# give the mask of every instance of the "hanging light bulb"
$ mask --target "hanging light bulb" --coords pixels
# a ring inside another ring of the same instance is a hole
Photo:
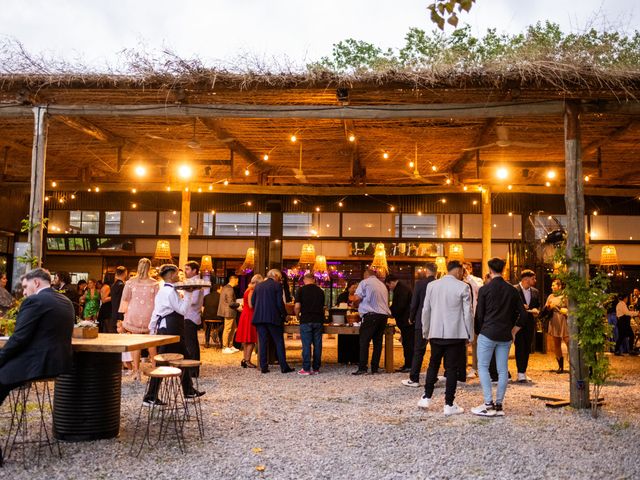
[[[229,185],[229,182],[226,178],[223,183],[225,186]]]
[[[389,158],[389,154],[388,152],[384,152],[382,156],[383,156],[383,160],[384,158],[385,160]]]
[[[349,135],[348,140],[351,142],[355,142],[356,138],[354,134],[353,133]]]
[[[294,143],[297,141],[297,136],[294,134],[295,135],[291,135],[290,140],[293,144]]]
[[[250,172],[248,168],[246,168],[244,172],[245,177],[246,176],[249,176],[250,174]]]
[[[264,154],[263,156],[263,160],[266,161],[270,160],[269,159],[269,155],[268,154]]]

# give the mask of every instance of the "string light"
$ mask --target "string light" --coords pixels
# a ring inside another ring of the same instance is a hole
[[[138,193],[137,192],[137,189],[136,188],[132,188],[131,192],[134,194]]]
[[[247,206],[252,206],[252,202],[250,201],[248,201],[247,204]]]
[[[447,199],[446,198],[442,198],[441,201],[444,205],[445,204],[447,203]]]
[[[478,201],[477,200],[473,200],[472,205],[476,206],[478,203]]]
[[[432,164],[431,170],[434,172],[438,171],[437,170],[437,166],[433,165]]]
[[[52,181],[51,184],[51,185],[53,188],[57,187],[57,183],[56,181]]]
[[[513,186],[512,188],[512,185],[508,185],[507,188],[508,190],[512,190]]]
[[[414,168],[415,164],[414,161],[410,161],[409,164],[409,168]]]
[[[417,214],[418,216],[422,216],[422,211],[418,211]]]
[[[555,179],[557,174],[555,170],[548,170],[546,174],[546,177],[551,180]]]
[[[590,180],[590,176],[588,175],[587,175],[584,177],[584,181],[587,182],[591,181]]]
[[[505,167],[501,167],[497,169],[496,174],[497,178],[502,180],[506,179],[508,176],[508,171]]]
[[[45,196],[44,199],[44,201],[49,201],[49,197],[47,196]]]
[[[171,187],[169,186],[166,187],[167,192],[170,192],[171,191]]]
[[[338,201],[338,206],[341,207],[343,207],[343,203],[341,200],[339,203]]]
[[[213,209],[211,212],[211,215],[215,215],[216,213],[215,209],[214,211]]]
[[[63,204],[65,201],[64,197],[60,197],[62,198],[58,198],[60,199],[58,200],[60,204]]]
[[[173,210],[172,213],[173,215],[177,215],[177,211],[175,210]]]
[[[551,186],[551,182],[547,181],[545,184],[546,187],[550,187]]]
[[[209,185],[208,188],[209,191],[212,191],[213,189],[213,185]]]
[[[72,194],[71,197],[71,199],[75,199],[76,198],[75,194]]]
[[[264,154],[263,156],[263,160],[266,161],[270,160],[269,159],[269,155],[268,154]]]
[[[316,207],[315,210],[316,212],[320,212],[320,207]]]
[[[383,159],[385,159],[385,160],[389,158],[389,153],[387,152],[383,152]]]
[[[296,199],[294,199],[293,202],[294,205],[296,205],[300,202]]]
[[[596,210],[593,211],[593,216],[598,216],[598,211]]]
[[[90,192],[93,190],[90,188],[88,188],[87,191]]]
[[[349,141],[351,142],[355,142],[356,138],[354,134],[350,134],[348,138]]]
[[[100,191],[100,188],[99,187],[95,187],[94,190],[96,193]]]
[[[469,188],[465,185],[464,187],[463,185],[463,191],[467,191],[468,189]]]
[[[246,168],[244,172],[245,177],[246,176],[249,176],[250,174],[250,172],[248,168]]]
[[[137,165],[134,170],[137,177],[142,177],[146,176],[147,172],[146,168],[142,165]]]
[[[131,205],[133,209],[136,209],[137,208],[137,204],[136,203],[132,203],[132,205]]]
[[[445,182],[447,185],[450,185],[452,182],[450,178],[447,178]]]
[[[512,212],[508,212],[508,216],[511,217],[513,216],[513,213]]]
[[[224,187],[225,186],[229,185],[229,182],[226,178],[223,183]]]
[[[297,141],[297,136],[294,134],[295,135],[291,135],[290,140],[293,144],[294,143]]]
[[[193,174],[193,170],[191,166],[184,164],[179,166],[178,171],[178,175],[183,179],[190,179]]]
[[[199,194],[200,193],[202,192],[202,188],[200,187],[199,186],[197,190]]]
[[[393,212],[395,211],[395,207],[394,206],[390,206],[390,211]]]

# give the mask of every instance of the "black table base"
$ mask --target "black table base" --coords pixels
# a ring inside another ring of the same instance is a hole
[[[120,353],[75,352],[73,368],[70,372],[56,378],[53,411],[54,436],[60,440],[74,442],[114,438],[119,434],[121,401],[121,372],[122,366]]]

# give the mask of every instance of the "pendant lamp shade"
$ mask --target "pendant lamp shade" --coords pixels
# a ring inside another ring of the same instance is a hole
[[[313,244],[303,244],[301,251],[301,254],[299,263],[302,265],[308,264],[309,265],[314,264],[316,259],[315,248]]]
[[[201,259],[200,266],[200,270],[204,272],[210,272],[213,270],[212,257],[208,255],[204,255]]]
[[[612,245],[602,245],[600,264],[602,266],[609,266],[618,265],[618,259],[616,247]]]
[[[387,263],[385,247],[383,243],[378,243],[375,248],[374,257],[371,267],[373,269],[380,273],[381,276],[386,276],[388,272],[388,265]]]
[[[248,248],[246,254],[245,259],[243,263],[238,272],[241,273],[248,273],[253,271],[255,267],[255,248]]]
[[[170,247],[170,242],[167,240],[157,240],[154,256],[155,259],[164,260],[171,260],[172,258]]]
[[[327,272],[327,264],[326,257],[323,255],[319,255],[315,257],[315,262],[313,266],[313,271],[317,273],[323,273]]]
[[[464,260],[464,253],[462,245],[453,243],[455,244],[450,244],[449,249],[448,261],[452,261],[456,260],[462,263]]]
[[[446,274],[447,272],[446,265],[446,261],[445,257],[441,256],[437,256],[439,257],[436,257],[435,262],[437,269],[437,274]]]

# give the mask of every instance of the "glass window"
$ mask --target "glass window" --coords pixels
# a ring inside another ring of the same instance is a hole
[[[402,238],[437,238],[438,215],[428,215],[406,214],[402,214]]]
[[[105,211],[105,234],[114,235],[120,235],[121,212],[117,211]]]
[[[215,233],[216,236],[255,236],[257,229],[257,213],[232,212],[216,212]]]
[[[99,234],[99,211],[69,211],[69,225],[71,232],[75,233],[94,234]]]
[[[359,213],[343,213],[342,236],[347,237],[395,237],[395,214]]]
[[[121,224],[120,233],[130,235],[156,235],[156,211],[125,211],[121,213]]]
[[[84,237],[69,237],[68,239],[69,251],[91,251],[91,245],[89,239]]]
[[[340,234],[339,223],[340,225],[340,213],[324,212],[320,213],[283,213],[283,235],[286,237],[338,237]]]
[[[492,217],[492,238],[501,239],[517,239],[521,238],[521,215],[495,214]]]
[[[176,210],[171,211],[163,212],[159,212],[159,228],[158,226],[159,235],[180,235],[181,217],[181,212]]]
[[[65,242],[65,238],[53,237],[48,236],[47,239],[47,248],[50,250],[66,250]]]
[[[202,235],[209,236],[213,235],[215,213],[204,213],[202,216]]]
[[[270,236],[270,231],[271,215],[270,213],[266,213],[258,212],[258,236]]]

